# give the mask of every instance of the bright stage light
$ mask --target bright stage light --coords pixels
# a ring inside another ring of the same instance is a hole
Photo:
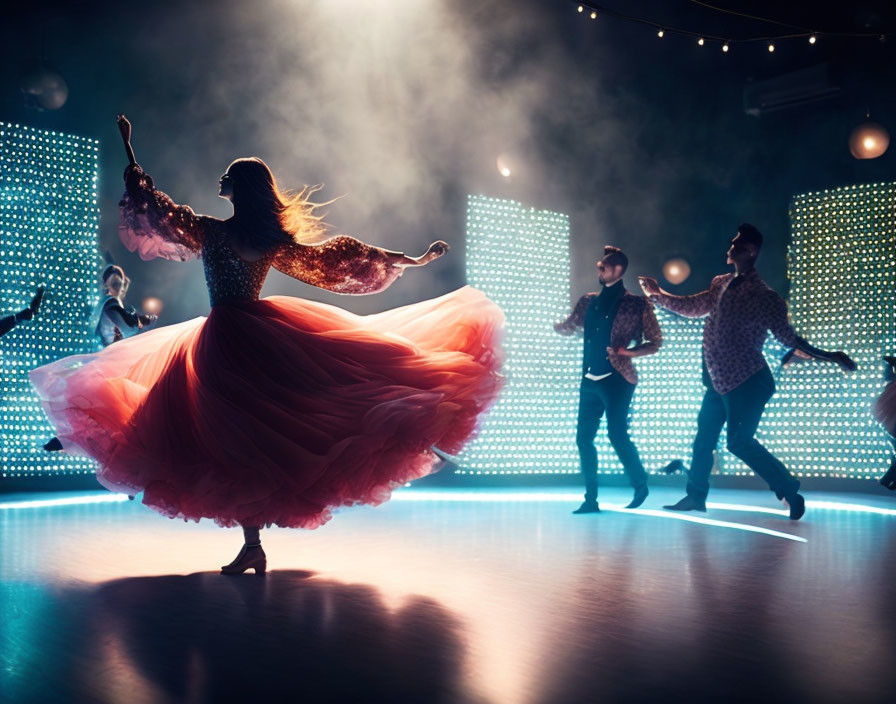
[[[157,297],[150,296],[145,298],[142,303],[142,311],[148,314],[159,315],[163,308],[163,302]]]
[[[890,139],[889,134],[883,126],[874,122],[866,121],[854,129],[850,136],[849,145],[851,154],[858,159],[873,159],[882,155],[887,151]]]
[[[412,489],[393,493],[392,501],[404,501],[413,502],[420,501],[443,502],[499,503],[518,502],[561,503],[567,504],[575,503],[581,500],[581,493],[516,491],[509,492],[469,491],[429,491]],[[661,510],[647,509],[626,509],[623,504],[616,505],[601,501],[601,511],[636,515],[695,523],[715,527],[726,528],[767,535],[805,543],[806,539],[799,536],[758,526]],[[757,512],[764,512],[760,506]]]
[[[604,508],[602,503],[602,510],[608,510],[682,521],[717,527],[757,533],[803,543],[808,543],[806,539],[800,536],[752,525],[706,518],[701,516],[661,510],[644,509]]]
[[[48,508],[67,506],[127,502],[129,497],[122,494],[111,494],[107,493],[82,496],[46,499],[14,501],[0,502],[0,510]]]
[[[505,178],[509,178],[512,174],[512,170],[510,165],[510,161],[505,154],[501,154],[496,159],[496,167],[499,173]]]
[[[394,492],[391,500],[402,502],[442,502],[457,503],[462,502],[485,503],[575,503],[581,500],[581,492],[524,490],[463,490],[451,489],[435,490],[417,489],[408,484],[405,488]],[[0,501],[0,510],[51,508],[78,505],[127,502],[130,498],[123,494],[102,492],[63,498],[5,501]],[[896,518],[896,509],[857,503],[816,500],[808,500],[807,507],[815,511],[871,514]],[[707,509],[787,516],[789,511],[785,509],[776,509],[765,506],[724,502],[707,502]],[[633,509],[625,509],[623,504],[615,504],[602,501],[601,506],[607,510],[631,513]],[[651,509],[638,509],[650,516],[657,512]],[[679,515],[661,510],[660,515],[666,517]]]
[[[667,281],[676,285],[684,282],[690,275],[691,271],[689,263],[685,260],[681,258],[674,258],[667,261],[663,267],[663,274]]]
[[[38,284],[47,285],[43,305],[33,321],[21,324],[0,339],[0,395],[0,472],[4,477],[82,473],[93,472],[93,461],[60,453],[45,453],[41,446],[54,434],[26,377],[30,369],[61,357],[93,350],[93,331],[89,326],[90,311],[99,299],[98,273],[102,267],[98,251],[98,140],[0,122],[0,236],[2,240],[2,266],[0,270],[0,313],[18,311],[31,299]]]

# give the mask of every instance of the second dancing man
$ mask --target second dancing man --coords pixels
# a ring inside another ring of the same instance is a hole
[[[774,380],[761,351],[769,331],[783,344],[798,351],[799,356],[832,360],[848,371],[855,370],[855,363],[843,352],[827,352],[814,347],[797,335],[789,322],[784,300],[759,277],[755,264],[763,243],[762,233],[752,225],[744,223],[730,242],[726,262],[735,267],[735,272],[714,277],[708,291],[688,296],[676,296],[661,290],[655,278],[639,277],[641,287],[654,303],[682,316],[694,318],[707,316],[703,337],[703,380],[706,390],[698,417],[698,425],[685,497],[667,509],[682,511],[705,511],[713,456],[723,425],[727,422],[727,449],[763,479],[778,498],[787,500],[791,519],[798,520],[805,513],[805,499],[799,494],[800,482],[754,437],[766,405],[775,391]],[[668,465],[673,470],[681,461]]]

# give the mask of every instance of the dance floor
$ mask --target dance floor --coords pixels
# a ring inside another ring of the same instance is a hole
[[[86,494],[0,495],[0,700],[12,702],[384,702],[548,703],[614,701],[893,702],[896,694],[896,497],[811,492],[805,520],[793,523],[768,491],[715,490],[708,514],[670,514],[659,507],[680,497],[680,490],[656,488],[641,511],[621,511],[630,494],[620,489],[603,490],[601,515],[570,515],[581,499],[576,491],[424,490],[410,488],[382,507],[344,510],[319,531],[263,531],[269,574],[220,577],[216,569],[234,556],[242,539],[237,531],[164,519],[134,501],[41,505],[33,500],[83,500]]]

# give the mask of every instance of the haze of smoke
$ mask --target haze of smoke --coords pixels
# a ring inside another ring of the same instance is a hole
[[[391,290],[373,297],[343,297],[315,290],[272,273],[264,293],[287,293],[333,302],[357,312],[369,312],[433,296],[463,285],[464,195],[473,192],[517,199],[534,206],[571,214],[574,293],[594,286],[593,265],[604,243],[628,247],[633,273],[658,269],[667,217],[680,190],[681,166],[653,158],[650,134],[675,131],[675,119],[661,112],[644,122],[645,106],[618,81],[611,64],[580,66],[581,49],[557,23],[557,12],[532,1],[510,13],[506,3],[423,0],[309,2],[276,0],[258,4],[227,2],[159,13],[151,25],[136,26],[131,46],[147,74],[135,80],[144,88],[129,105],[135,125],[135,147],[159,186],[197,210],[226,218],[230,206],[216,197],[216,179],[233,157],[256,155],[265,159],[285,186],[324,182],[323,197],[346,196],[330,206],[328,220],[336,229],[386,247],[420,253],[436,237],[453,243],[451,254],[422,271],[411,271]],[[141,266],[139,291],[180,291],[181,295],[167,295],[166,321],[203,313],[208,305],[198,267],[155,263]],[[500,177],[494,164],[497,154],[508,154],[514,174],[509,182]],[[699,163],[687,167],[690,179],[719,178],[719,174],[702,174]],[[703,135],[676,135],[686,149]]]
[[[463,197],[470,191],[517,198],[535,206],[573,213],[574,223],[595,223],[584,244],[603,243],[605,194],[583,193],[581,179],[539,143],[539,130],[574,131],[578,136],[574,148],[595,153],[595,169],[614,169],[621,189],[632,185],[632,175],[619,167],[630,147],[609,101],[602,102],[599,84],[581,81],[573,58],[544,24],[551,17],[535,5],[520,13],[506,12],[506,4],[411,0],[382,3],[351,1],[320,3],[281,0],[264,4],[230,3],[161,16],[161,23],[141,29],[133,41],[136,50],[155,71],[158,90],[148,91],[134,105],[135,143],[152,156],[145,159],[158,184],[199,211],[226,217],[230,207],[215,197],[215,180],[232,158],[254,154],[266,159],[284,185],[324,182],[323,197],[346,196],[331,206],[328,220],[337,229],[387,247],[419,253],[434,239],[443,238],[455,245],[448,257],[423,271],[410,271],[394,289],[372,298],[334,297],[272,275],[265,292],[281,292],[334,301],[357,312],[377,310],[441,293],[463,284]],[[201,312],[204,302],[192,268],[189,273],[161,273],[155,265],[145,273],[154,284],[173,276],[185,287],[184,309],[170,301],[166,317]],[[508,153],[514,172],[509,185],[496,173],[495,157]],[[183,106],[177,115],[160,106],[177,101]]]

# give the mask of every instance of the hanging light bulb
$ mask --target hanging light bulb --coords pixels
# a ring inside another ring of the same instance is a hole
[[[512,170],[510,166],[510,161],[506,154],[499,154],[496,160],[496,167],[501,176],[508,179],[512,174]]]
[[[685,259],[679,258],[671,258],[663,265],[663,276],[671,283],[676,285],[682,283],[689,277],[691,270],[689,263]]]
[[[659,38],[663,38],[664,36],[664,31],[663,29],[659,29],[657,33],[657,35]]]
[[[583,13],[584,11],[584,7],[581,5],[578,6],[578,11],[579,13]]]
[[[849,146],[852,156],[857,159],[874,159],[884,154],[888,149],[890,138],[886,129],[878,123],[870,121],[870,114],[866,112],[866,121],[855,128],[852,132],[849,139]]]
[[[597,13],[596,11],[592,11],[590,15],[590,18],[593,20],[597,18]]]
[[[772,53],[775,51],[775,46],[774,44],[770,42],[768,45],[768,50],[771,54]]]
[[[702,37],[698,39],[698,45],[703,46],[705,43],[704,37],[703,39]]]
[[[817,35],[813,33],[809,38],[809,43],[813,45],[817,42]]]
[[[726,53],[729,51],[729,44],[730,43],[726,42],[722,45],[722,51]]]
[[[154,296],[150,296],[143,299],[142,305],[143,311],[150,314],[159,315],[164,307],[162,300]]]

